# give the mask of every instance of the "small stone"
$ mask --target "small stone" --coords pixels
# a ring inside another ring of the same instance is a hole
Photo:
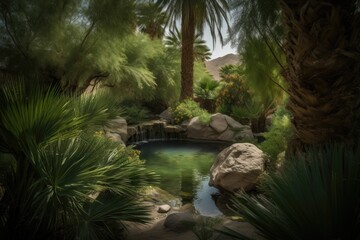
[[[181,213],[182,212],[188,212],[193,213],[195,212],[195,208],[192,204],[188,203],[184,205],[180,208]]]
[[[160,206],[159,205],[158,212],[161,213],[166,213],[170,211],[171,207],[170,205],[165,204]]]

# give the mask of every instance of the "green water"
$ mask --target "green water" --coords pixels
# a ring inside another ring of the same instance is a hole
[[[218,189],[208,186],[209,178],[209,171],[214,160],[219,152],[227,146],[215,143],[205,143],[178,141],[170,141],[168,142],[154,142],[144,143],[138,146],[141,151],[141,158],[145,160],[147,168],[156,172],[160,177],[160,187],[168,192],[181,199],[181,204],[192,203],[199,214],[206,216],[217,216],[222,214],[215,205],[212,195],[218,194]]]

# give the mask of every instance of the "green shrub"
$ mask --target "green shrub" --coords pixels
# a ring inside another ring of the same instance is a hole
[[[270,174],[266,179],[264,185],[265,195],[252,196],[245,194],[238,195],[233,201],[235,211],[258,230],[263,238],[283,240],[293,239],[297,240],[310,239],[360,239],[360,186],[359,182],[360,176],[360,147],[349,147],[332,144],[318,148],[311,148],[301,155],[297,154],[289,158],[281,172]],[[245,239],[239,234],[235,234],[238,239]]]
[[[130,150],[123,150],[119,145],[99,136],[94,130],[102,127],[112,116],[111,109],[103,100],[99,101],[99,94],[76,97],[68,97],[53,89],[47,90],[34,85],[30,87],[10,82],[0,88],[0,157],[0,184],[1,188],[0,209],[0,235],[5,239],[114,239],[120,236],[112,229],[116,221],[116,227],[126,231],[126,225],[122,221],[145,223],[151,220],[146,206],[138,201],[140,197],[138,190],[150,184],[153,179],[145,169],[144,163],[139,160],[135,153]]]
[[[269,157],[270,162],[269,163],[269,167],[272,168],[276,167],[278,154],[286,150],[287,141],[291,136],[293,131],[291,123],[289,114],[284,107],[279,107],[275,113],[272,119],[271,125],[269,131],[263,134],[265,141],[259,144],[259,148],[266,153]]]
[[[124,110],[125,119],[126,119],[128,124],[136,124],[142,121],[148,117],[149,116],[149,112],[146,108],[136,105],[131,105],[133,106],[128,106],[123,108]]]
[[[247,119],[251,119],[259,117],[264,111],[264,107],[260,104],[252,99],[247,100],[242,106],[232,106],[230,116],[234,118],[235,120],[240,121],[245,118]]]
[[[204,99],[214,99],[217,97],[219,90],[220,86],[220,82],[215,80],[210,76],[204,76],[203,78],[196,82],[195,81],[194,92],[196,97]]]
[[[231,115],[233,106],[244,106],[251,98],[251,94],[249,89],[246,85],[243,79],[240,75],[236,74],[230,74],[232,75],[227,75],[222,79],[223,85],[219,92],[216,102],[217,110],[222,113],[229,115]]]
[[[173,116],[176,124],[177,123],[178,124],[186,120],[190,119],[194,117],[199,117],[200,121],[206,124],[210,123],[210,117],[211,115],[205,110],[200,108],[199,104],[192,100],[187,99],[180,103],[173,111]]]

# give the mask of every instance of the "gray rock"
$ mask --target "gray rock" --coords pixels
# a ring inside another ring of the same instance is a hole
[[[196,209],[195,208],[193,205],[194,204],[188,203],[186,204],[180,207],[182,208],[178,209],[182,212],[185,212],[194,213]]]
[[[170,107],[168,108],[161,113],[159,114],[159,118],[167,121],[167,122],[172,124],[174,121],[174,120],[171,108]]]
[[[222,141],[235,142],[239,140],[253,138],[252,132],[250,126],[241,124],[237,122],[229,116],[218,113],[211,116],[211,121],[209,125],[206,125],[201,122],[198,117],[192,118],[187,126],[187,134],[188,138],[207,140],[218,140]]]
[[[181,126],[177,125],[169,125],[165,126],[165,129],[164,129],[166,133],[179,133],[184,131],[184,130]]]
[[[210,170],[211,176],[209,184],[216,187],[232,192],[235,192],[241,189],[248,191],[252,190],[255,186],[260,175],[264,172],[265,156],[262,151],[252,144],[248,143],[237,143],[223,150],[217,157]]]
[[[245,126],[235,120],[229,116],[225,115],[223,115],[227,122],[230,128],[237,130],[241,130]]]
[[[225,131],[228,127],[228,123],[225,118],[223,114],[217,113],[211,116],[211,118],[210,127],[214,129],[216,132],[221,133]]]
[[[133,135],[137,134],[138,131],[136,126],[128,126],[127,128],[128,138],[132,137]]]
[[[127,123],[125,119],[120,117],[118,117],[116,118],[111,120],[107,122],[104,128],[105,132],[108,133],[114,133],[120,135],[123,142],[126,142],[128,139],[127,127]]]
[[[120,144],[125,146],[124,142],[123,142],[121,137],[120,135],[116,133],[107,132],[106,131],[105,136],[112,141],[120,143]]]
[[[181,213],[175,213],[171,214],[166,218],[164,223],[164,227],[172,231],[180,233],[183,232],[187,232],[185,231],[191,230],[196,223],[196,219],[195,219],[194,215],[188,212],[183,212]]]
[[[170,211],[171,210],[171,206],[167,204],[163,204],[165,205],[160,205],[158,208],[158,212],[161,213],[166,213]]]
[[[180,127],[187,128],[190,122],[190,120],[184,120],[180,125],[182,126]]]

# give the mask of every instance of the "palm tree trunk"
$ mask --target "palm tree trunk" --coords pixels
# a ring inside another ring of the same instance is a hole
[[[193,98],[193,77],[194,55],[194,49],[193,47],[195,35],[195,19],[194,12],[190,10],[188,20],[189,21],[185,20],[184,13],[183,16],[181,30],[181,39],[182,43],[181,60],[181,99]]]
[[[354,132],[356,121],[356,104],[360,95],[360,65],[359,56],[360,28],[359,14],[355,12],[355,1],[301,0],[282,0],[282,8],[289,31],[287,37],[286,53],[287,67],[284,74],[289,86],[290,96],[288,106],[293,115],[293,121],[296,131],[296,141],[299,145],[295,148],[309,144],[315,144],[320,145],[330,141],[351,142],[355,140]]]

